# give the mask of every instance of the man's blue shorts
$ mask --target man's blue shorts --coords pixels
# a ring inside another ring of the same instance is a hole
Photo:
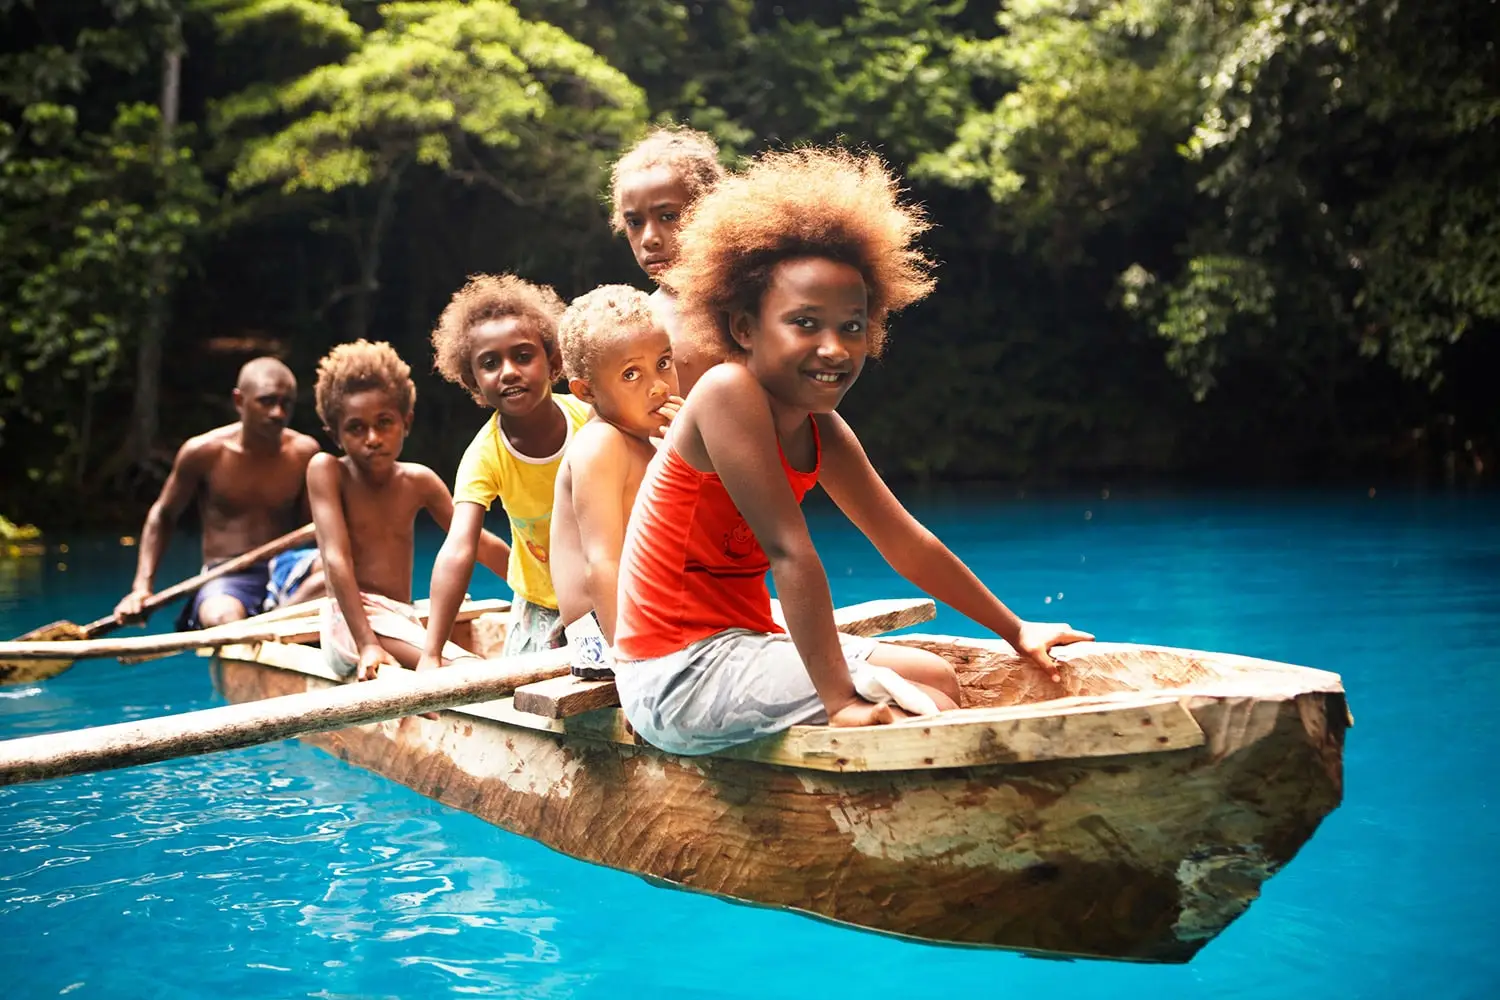
[[[315,564],[318,556],[318,549],[314,546],[289,550],[272,558],[269,564],[269,581],[265,605],[267,609],[285,604],[307,577]]]
[[[195,630],[203,627],[197,616],[198,609],[205,599],[219,595],[227,595],[239,601],[249,617],[283,603],[308,575],[318,555],[316,546],[284,552],[271,560],[208,582],[194,593],[177,620],[177,630]]]
[[[244,570],[209,581],[195,592],[184,607],[177,621],[177,630],[196,630],[203,627],[198,618],[199,607],[206,598],[222,595],[227,595],[239,601],[249,616],[260,613],[265,606],[269,576],[267,563],[260,563]]]

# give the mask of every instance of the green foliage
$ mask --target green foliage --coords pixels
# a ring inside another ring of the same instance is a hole
[[[77,31],[73,46],[45,46],[43,62],[54,63],[54,73],[36,73],[36,50],[0,60],[0,90],[6,97],[0,129],[0,286],[9,290],[0,300],[0,441],[23,433],[32,444],[26,471],[31,480],[77,485],[104,448],[92,438],[94,398],[122,384],[122,361],[133,346],[151,300],[181,272],[184,246],[200,223],[207,192],[189,149],[162,144],[159,113],[152,104],[119,102],[101,129],[90,128],[82,111],[93,74],[113,69],[135,69],[147,59],[156,24],[132,24],[127,18],[157,13],[164,4],[110,4],[115,20]]]
[[[497,0],[387,4],[381,7],[383,26],[363,36],[341,62],[325,65],[275,90],[224,102],[219,109],[219,126],[227,128],[277,112],[291,120],[277,132],[250,140],[229,180],[236,189],[275,182],[288,194],[303,190],[329,191],[381,182],[411,162],[430,166],[465,180],[487,183],[516,200],[574,195],[596,181],[607,155],[644,118],[644,98],[625,76],[555,26],[523,20],[511,5]],[[532,187],[520,187],[511,177],[525,174]]]
[[[1003,207],[1020,246],[1033,246],[1056,265],[1090,265],[1091,238],[1120,220],[1142,236],[1171,238],[1170,249],[1152,239],[1140,247],[1151,256],[1121,269],[1122,302],[1167,341],[1167,361],[1202,399],[1230,359],[1254,353],[1301,365],[1311,327],[1328,346],[1313,345],[1312,356],[1382,355],[1404,375],[1434,384],[1442,377],[1444,349],[1477,324],[1500,319],[1494,274],[1500,259],[1497,112],[1494,5],[1298,0],[1089,0],[1015,0],[999,16],[1004,36],[963,50],[973,71],[1013,85],[993,107],[970,113],[949,149],[918,161],[918,172],[948,184],[982,187]],[[1143,196],[1174,178],[1182,182],[1164,204]]]
[[[1006,209],[1006,225],[1019,246],[1035,246],[1059,267],[1079,262],[1088,236],[1149,201],[1148,193],[1173,150],[1173,136],[1185,130],[1190,121],[1193,81],[1185,53],[1173,33],[1172,4],[1140,0],[1118,3],[1065,0],[1018,0],[999,15],[1000,36],[966,44],[955,55],[959,65],[1009,91],[990,107],[975,106],[958,126],[953,143],[918,159],[914,174],[955,186],[981,188]]]
[[[1015,0],[999,5],[952,0],[410,0],[101,0],[89,5],[0,0],[0,440],[3,466],[30,474],[3,477],[0,504],[24,513],[105,468],[124,428],[97,417],[122,402],[129,360],[171,314],[164,382],[173,441],[222,414],[219,384],[242,358],[208,344],[283,344],[300,374],[335,340],[364,334],[392,340],[424,380],[427,330],[453,288],[475,270],[514,270],[575,295],[600,282],[643,280],[600,209],[608,162],[652,120],[683,120],[716,136],[728,162],[771,145],[834,141],[876,148],[906,175],[935,220],[928,248],[941,265],[935,297],[897,322],[890,358],[868,370],[846,410],[886,473],[922,479],[973,475],[1027,481],[1251,462],[1279,469],[1292,439],[1319,468],[1350,454],[1389,464],[1393,441],[1429,424],[1479,453],[1500,430],[1483,377],[1500,314],[1499,4],[1381,0]],[[449,469],[473,414],[464,398],[424,382],[413,455]],[[163,129],[161,60],[185,50],[181,125]]]
[[[1206,255],[1189,259],[1181,278],[1156,296],[1152,294],[1153,277],[1137,264],[1120,275],[1125,308],[1138,312],[1156,312],[1156,332],[1169,343],[1166,359],[1171,369],[1187,379],[1195,398],[1202,401],[1214,384],[1214,375],[1225,363],[1226,343],[1240,325],[1274,324],[1274,289],[1266,270],[1256,260],[1234,257]]]

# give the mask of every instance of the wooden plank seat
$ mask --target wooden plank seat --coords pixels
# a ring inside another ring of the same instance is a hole
[[[285,626],[277,629],[277,641],[286,644],[297,644],[317,642],[320,636],[318,614],[321,602],[315,601],[293,607],[307,609],[298,615],[286,615],[287,621]],[[512,602],[502,599],[485,599],[466,602],[455,617],[455,625],[473,621],[482,615],[509,611]],[[415,602],[414,607],[425,625],[428,603],[425,599]]]
[[[517,688],[514,697],[514,708],[519,711],[552,719],[567,718],[591,711],[620,706],[614,680],[587,680],[567,675],[538,682]],[[835,620],[838,630],[851,635],[874,636],[931,620],[935,615],[935,604],[929,598],[875,600],[835,610]],[[784,623],[779,603],[773,601],[773,618]]]

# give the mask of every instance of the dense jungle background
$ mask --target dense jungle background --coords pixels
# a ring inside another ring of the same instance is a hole
[[[937,223],[927,243],[942,266],[934,298],[896,319],[887,358],[869,368],[844,408],[883,471],[894,479],[1000,481],[1024,488],[1118,484],[1471,483],[1493,477],[1500,422],[1493,381],[1500,363],[1500,3],[1402,0],[807,0],[470,0],[0,0],[0,511],[43,524],[133,522],[152,498],[184,437],[234,418],[227,399],[236,367],[255,353],[280,352],[302,380],[297,426],[314,433],[313,365],[332,343],[360,336],[391,340],[419,375],[417,422],[407,453],[449,475],[482,415],[462,392],[432,377],[428,332],[449,295],[471,272],[513,270],[574,296],[603,281],[646,282],[607,222],[607,165],[653,121],[685,121],[718,137],[727,163],[770,146],[830,140],[877,149],[900,168]]]

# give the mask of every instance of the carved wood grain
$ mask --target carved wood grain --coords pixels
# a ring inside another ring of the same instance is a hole
[[[1186,705],[1209,740],[1199,747],[1153,754],[913,772],[818,773],[723,757],[683,758],[649,749],[496,723],[457,712],[358,727],[311,738],[341,758],[390,777],[424,794],[577,857],[683,886],[912,937],[1045,953],[1184,962],[1255,899],[1262,882],[1289,860],[1340,798],[1343,707],[1339,693],[1310,692],[1260,706],[1255,726],[1240,725],[1235,708],[1211,699]],[[274,696],[328,683],[277,668],[221,660],[216,680],[231,702]],[[549,724],[561,726],[615,714],[598,712]]]

